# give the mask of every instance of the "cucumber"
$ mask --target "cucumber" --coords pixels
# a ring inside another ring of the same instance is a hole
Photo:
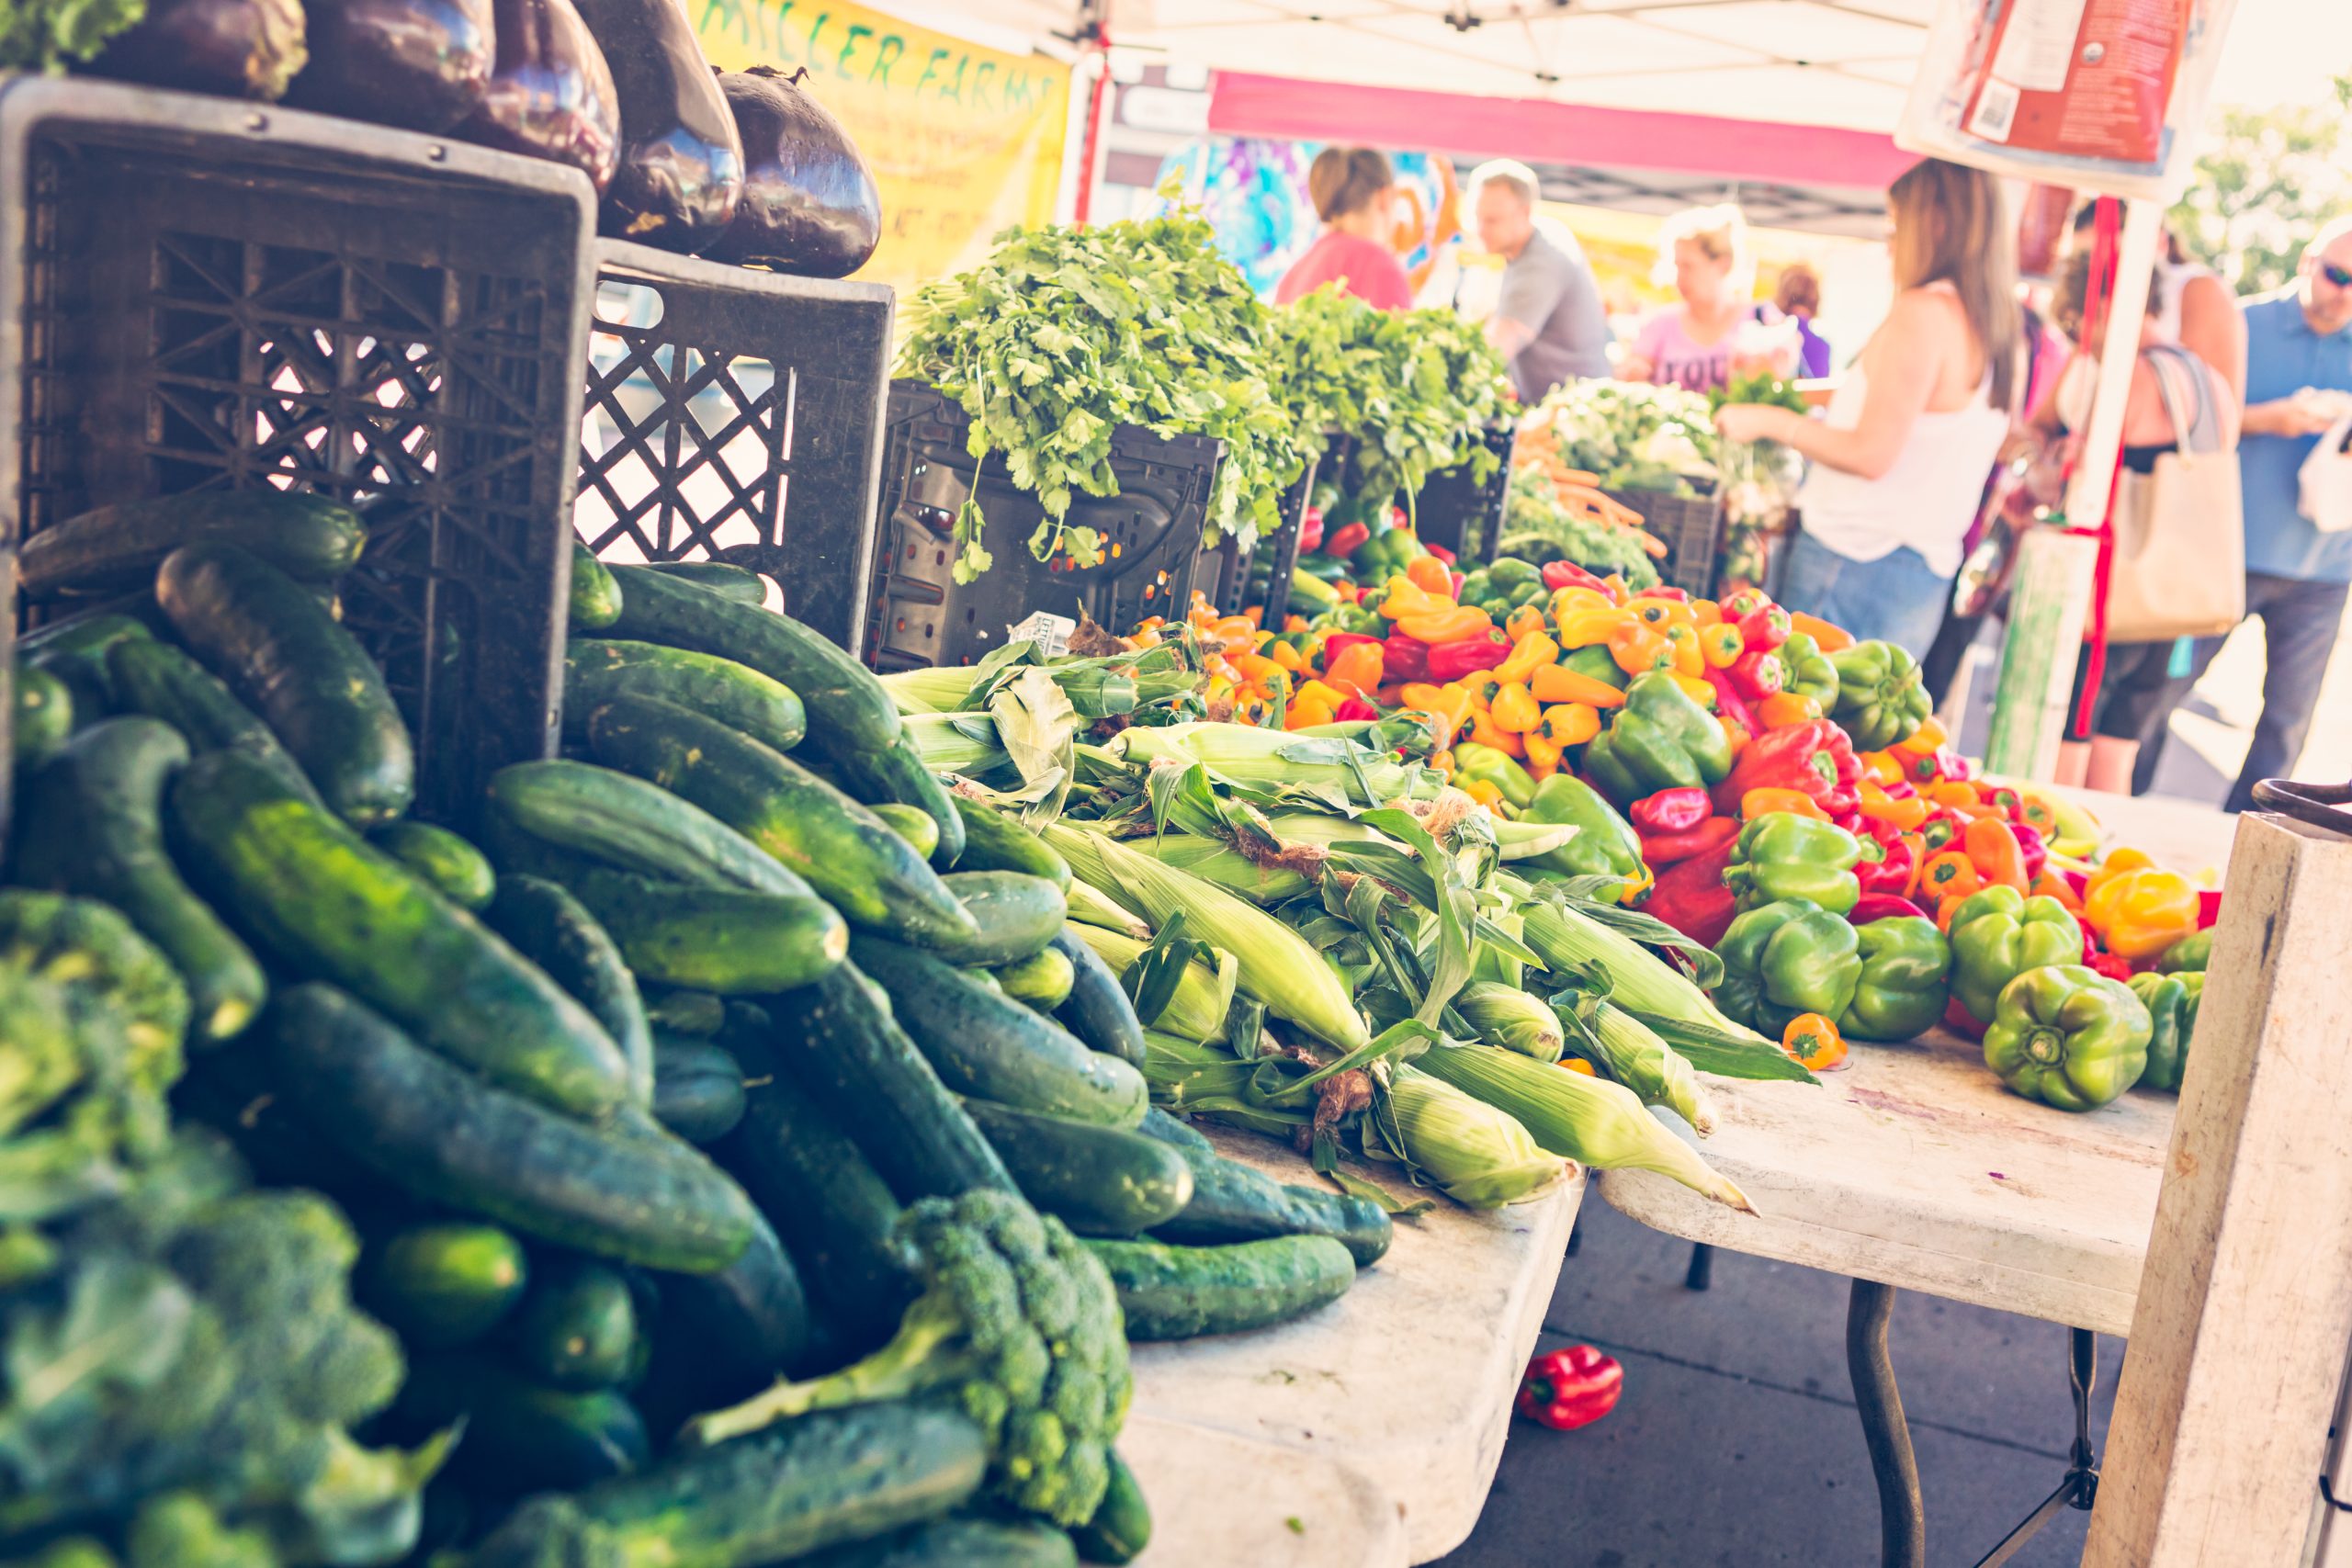
[[[672,574],[637,566],[612,569],[624,594],[623,614],[613,628],[616,636],[718,655],[747,665],[794,690],[808,710],[811,734],[823,738],[829,747],[878,751],[899,740],[903,726],[886,687],[848,651],[790,617],[739,603]]]
[[[728,659],[640,642],[575,639],[566,645],[564,705],[566,739],[576,741],[585,737],[587,716],[597,705],[616,696],[636,695],[668,701],[730,726],[779,750],[791,750],[806,735],[806,712],[797,695],[775,680]]]
[[[718,997],[704,992],[673,988],[647,1002],[647,1019],[657,1027],[672,1034],[696,1036],[716,1035],[725,1021],[725,1004]]]
[[[494,1088],[413,1043],[367,1008],[329,986],[301,985],[280,994],[271,1011],[270,1047],[283,1095],[367,1166],[415,1198],[482,1215],[537,1239],[649,1268],[703,1273],[724,1268],[746,1247],[756,1217],[742,1190],[691,1147],[624,1112],[604,1128],[578,1121]]]
[[[126,638],[108,649],[107,669],[118,705],[123,710],[145,714],[173,726],[186,738],[195,756],[222,750],[237,752],[262,765],[295,794],[312,804],[323,807],[311,780],[262,718],[242,704],[227,685],[179,648],[149,638]]]
[[[721,1139],[740,1122],[745,1108],[743,1072],[736,1058],[720,1045],[708,1041],[666,1037],[656,1042],[653,1113],[657,1121],[688,1142],[703,1146]]]
[[[1061,1218],[1080,1235],[1132,1237],[1156,1227],[1182,1211],[1192,1197],[1193,1182],[1190,1168],[1178,1151],[1136,1132],[1034,1114],[978,1100],[967,1100],[966,1108],[1029,1201],[1040,1211]]]
[[[848,929],[831,905],[812,895],[778,895],[661,882],[619,872],[599,871],[574,884],[572,889],[617,943],[629,967],[641,980],[726,996],[775,993],[811,984],[842,962],[847,951]]]
[[[1001,965],[1016,963],[1047,948],[1068,919],[1067,896],[1049,880],[1020,873],[999,871],[956,872],[941,879],[978,929],[977,938],[953,933],[909,937],[957,964]]]
[[[1148,1547],[1152,1532],[1152,1520],[1148,1502],[1133,1472],[1114,1449],[1110,1455],[1110,1480],[1102,1502],[1086,1524],[1069,1532],[1080,1558],[1088,1562],[1119,1565],[1130,1562]]]
[[[1341,1243],[1358,1268],[1369,1268],[1384,1257],[1394,1238],[1393,1221],[1377,1204],[1361,1198],[1305,1186],[1279,1183],[1249,1167],[1221,1156],[1202,1134],[1155,1107],[1137,1130],[1175,1148],[1193,1169],[1193,1197],[1180,1214],[1154,1227],[1154,1239],[1187,1245],[1209,1245],[1264,1239],[1284,1235],[1323,1235]]]
[[[188,988],[191,1036],[199,1046],[218,1043],[240,1034],[262,1006],[268,987],[254,954],[185,883],[164,848],[161,810],[168,783],[189,761],[187,741],[160,720],[135,716],[105,720],[80,733],[26,782],[20,809],[17,878],[28,885],[94,898],[116,907],[170,959]]]
[[[572,552],[568,625],[574,629],[598,630],[611,626],[619,617],[622,610],[622,593],[611,572],[584,544],[575,539]]]
[[[658,1429],[673,1430],[689,1416],[747,1399],[774,1382],[781,1370],[797,1374],[820,1370],[810,1362],[817,1327],[798,1269],[766,1220],[761,1217],[744,1253],[726,1269],[710,1275],[669,1277],[663,1282],[662,1313],[645,1401],[659,1407]]]
[[[369,833],[370,842],[416,873],[449,901],[469,911],[478,912],[489,907],[496,895],[496,878],[490,863],[479,849],[453,831],[418,821],[405,819],[386,824]]]
[[[926,856],[941,870],[956,864],[967,846],[963,821],[953,798],[908,738],[879,750],[868,750],[835,741],[822,732],[814,737],[815,750],[833,766],[848,794],[871,807],[887,803],[913,807],[933,819],[937,841]]]
[[[918,940],[979,939],[973,919],[909,843],[869,810],[817,779],[780,752],[711,719],[669,704],[624,696],[600,706],[589,718],[591,750],[599,761],[649,780],[704,808],[807,880],[854,924],[908,933]]]
[[[873,804],[869,808],[915,848],[918,853],[929,860],[933,854],[940,840],[936,822],[917,807],[888,802]]]
[[[1137,1342],[1253,1330],[1293,1319],[1337,1300],[1353,1284],[1356,1269],[1345,1247],[1324,1235],[1295,1235],[1209,1247],[1177,1247],[1153,1242],[1085,1240],[1082,1245],[1103,1265],[1117,1292],[1129,1340]]]
[[[1111,1126],[1132,1127],[1142,1118],[1149,1099],[1142,1073],[1119,1059],[1090,1051],[1058,1025],[929,953],[860,933],[851,942],[852,962],[888,990],[898,1018],[944,1082],[959,1093],[1019,1109]]]
[[[546,1387],[575,1393],[617,1386],[628,1371],[640,1332],[633,1295],[626,1279],[613,1268],[589,1260],[560,1258],[547,1261],[536,1271],[511,1328],[511,1353],[514,1366],[526,1379]]]
[[[643,874],[708,886],[728,886],[779,895],[808,894],[809,885],[726,823],[659,785],[627,773],[571,761],[554,760],[509,765],[493,775],[490,787],[494,817],[545,842]]]
[[[1054,1011],[1069,998],[1075,981],[1074,967],[1067,957],[1050,946],[1030,957],[990,972],[1006,995],[1043,1013]]]
[[[377,667],[358,643],[295,581],[262,559],[232,545],[205,543],[183,547],[166,558],[157,576],[157,600],[183,639],[204,665],[223,677],[270,726],[334,813],[362,827],[390,820],[405,813],[415,793],[415,762],[410,735]]]
[[[1147,1055],[1144,1030],[1117,973],[1081,938],[1067,925],[1053,937],[1049,948],[1068,960],[1073,976],[1068,997],[1054,1009],[1055,1017],[1085,1045],[1142,1068]]]
[[[365,1253],[356,1280],[359,1303],[398,1333],[405,1344],[417,1348],[451,1348],[478,1340],[494,1329],[522,1299],[530,1277],[524,1247],[508,1231],[486,1224],[448,1221],[407,1224]]]
[[[111,613],[83,613],[50,623],[17,638],[14,649],[17,658],[39,664],[58,658],[88,657],[104,660],[117,643],[128,640],[153,640],[153,628],[143,620],[132,615]]]
[[[649,1012],[618,946],[582,903],[559,883],[520,873],[501,880],[485,918],[492,929],[590,1012],[619,1048],[627,1067],[628,1103],[643,1108],[651,1106],[653,1090],[653,1052]]]
[[[765,604],[766,583],[758,573],[731,564],[714,560],[646,562],[645,570],[694,584],[735,602],[757,606]]]
[[[1040,838],[1009,816],[978,802],[956,796],[954,804],[966,830],[966,849],[956,863],[966,872],[995,870],[1016,872],[1047,879],[1067,893],[1073,877],[1067,861]]]
[[[271,956],[301,974],[339,983],[437,1050],[503,1086],[578,1115],[598,1115],[624,1103],[629,1088],[629,1062],[588,1010],[472,916],[454,907],[404,865],[368,845],[344,824],[286,791],[266,769],[232,752],[199,758],[181,774],[169,797],[175,844],[198,886],[219,905],[236,911],[243,927]]]
[[[418,1359],[401,1390],[394,1411],[405,1429],[436,1431],[463,1419],[464,1437],[452,1452],[447,1472],[473,1492],[487,1497],[512,1497],[542,1491],[578,1489],[629,1475],[647,1466],[651,1445],[643,1422],[628,1398],[614,1391],[570,1392],[536,1385],[479,1349],[434,1352]]]
[[[18,551],[19,587],[30,600],[144,588],[164,558],[182,546],[203,540],[240,547],[302,582],[329,583],[358,564],[367,536],[358,513],[347,504],[319,493],[263,488],[233,491],[211,491],[156,498],[98,508],[44,529],[26,541]]]
[[[869,1540],[845,1543],[796,1561],[800,1568],[1076,1568],[1079,1558],[1070,1535],[1044,1522],[960,1517],[933,1519]]]
[[[74,716],[71,689],[57,675],[31,665],[18,664],[13,672],[12,755],[17,765],[34,766],[55,753],[74,731]]]

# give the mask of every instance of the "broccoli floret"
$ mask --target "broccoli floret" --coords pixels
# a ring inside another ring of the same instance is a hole
[[[1108,1484],[1107,1450],[1125,1415],[1130,1390],[1126,1347],[1114,1292],[1100,1265],[1057,1220],[1041,1216],[1012,1194],[980,1190],[949,1200],[927,1199],[911,1205],[899,1223],[899,1237],[910,1248],[927,1290],[906,1310],[895,1338],[872,1355],[823,1379],[778,1384],[750,1401],[689,1422],[684,1440],[715,1444],[809,1411],[930,1394],[949,1396],[987,1432],[992,1454],[989,1488],[1001,1502],[1072,1527],[1091,1517]]]
[[[229,1528],[208,1501],[190,1492],[175,1492],[147,1500],[132,1521],[126,1538],[126,1568],[279,1568],[281,1560],[263,1533]]]

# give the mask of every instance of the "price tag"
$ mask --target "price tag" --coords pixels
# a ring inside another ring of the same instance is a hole
[[[1069,640],[1077,631],[1077,622],[1067,617],[1037,610],[1010,628],[1010,640],[1033,640],[1040,654],[1047,658],[1058,657],[1067,651]]]

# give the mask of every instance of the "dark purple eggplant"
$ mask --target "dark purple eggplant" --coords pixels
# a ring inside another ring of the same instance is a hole
[[[744,187],[743,149],[732,117],[679,0],[574,0],[591,32],[601,47],[617,85],[624,141],[619,168],[605,197],[599,225],[605,233],[682,253],[698,254],[718,237],[734,215]]]
[[[305,0],[311,63],[295,80],[288,100],[295,106],[379,124],[431,132],[448,131],[473,112],[486,93],[495,56],[492,0]]]
[[[613,180],[620,157],[618,94],[604,53],[571,0],[493,0],[496,60],[486,96],[456,133],[480,144],[576,166],[587,174],[601,197]]]
[[[743,198],[726,231],[704,254],[711,259],[806,276],[841,277],[856,271],[872,254],[880,238],[881,201],[872,171],[840,122],[802,86],[805,69],[787,76],[766,65],[721,74],[718,78],[741,135],[748,164]]]
[[[111,39],[89,68],[95,73],[162,87],[268,101],[280,99],[307,60],[304,16],[300,0],[149,0],[142,21]]]

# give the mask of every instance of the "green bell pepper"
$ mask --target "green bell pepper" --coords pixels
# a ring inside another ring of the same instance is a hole
[[[1498,593],[1476,602],[1477,606],[1486,612],[1498,628],[1504,624],[1514,607],[1507,597]],[[1470,602],[1465,598],[1463,602]]]
[[[1838,673],[1827,656],[1820,651],[1816,639],[1808,634],[1797,633],[1788,636],[1777,649],[1784,669],[1783,692],[1814,699],[1826,716],[1835,711],[1840,689]]]
[[[2027,898],[2010,886],[1994,886],[1972,895],[1956,908],[1947,929],[1952,953],[1951,988],[1954,998],[1978,1023],[1988,1023],[2005,986],[2018,974],[2046,965],[2080,964],[2084,951],[2082,930],[2073,915],[2053,898],[2041,896]]]
[[[1856,751],[1878,751],[1913,736],[1931,714],[1932,705],[1913,655],[1895,644],[1870,639],[1827,657],[1838,683],[1832,716],[1849,731]]]
[[[1456,596],[1457,602],[1464,604],[1478,604],[1498,595],[1498,585],[1495,583],[1488,570],[1482,568],[1465,573],[1459,592]]]
[[[1838,915],[1803,899],[1791,899],[1753,908],[1735,919],[1714,951],[1724,965],[1724,977],[1713,995],[1718,1005],[1736,1021],[1778,1039],[1792,1019],[1811,1011],[1836,1020],[1853,1003],[1863,969],[1856,930]]]
[[[1498,589],[1510,590],[1527,584],[1543,585],[1540,569],[1533,564],[1514,557],[1500,557],[1484,569]]]
[[[2173,973],[2143,973],[2132,976],[2128,984],[2151,1014],[2152,1032],[2140,1086],[2177,1093],[2181,1087],[2206,976],[2200,971]]]
[[[1510,807],[1523,812],[1537,796],[1536,782],[1517,761],[1498,748],[1466,740],[1453,747],[1454,778],[1460,782],[1486,781],[1494,784]]]
[[[1605,682],[1622,691],[1627,688],[1631,678],[1605,646],[1596,645],[1571,651],[1558,661],[1571,671]]]
[[[1332,624],[1327,630],[1385,638],[1389,629],[1389,624],[1374,607],[1363,604],[1347,604],[1331,613]]]
[[[1917,917],[1894,917],[1873,920],[1857,928],[1862,967],[1851,1004],[1837,1021],[1841,1033],[1849,1037],[1886,1042],[1907,1042],[1924,1033],[1940,1020],[1947,1005],[1951,948],[1932,920]]]
[[[1859,880],[1852,869],[1863,853],[1859,839],[1836,824],[1790,812],[1773,812],[1750,819],[1740,831],[1723,877],[1743,911],[1786,899],[1803,899],[1840,917],[1853,908],[1860,897]]]
[[[2030,968],[2003,987],[1984,1040],[1984,1063],[2016,1093],[2070,1111],[2089,1111],[2118,1099],[2143,1077],[2154,1027],[2148,1009],[2127,985],[2074,963]]]
[[[2209,928],[2180,939],[2165,951],[2158,962],[2157,970],[2165,974],[2204,972],[2209,966],[2213,932]]]
[[[1579,831],[1567,844],[1528,862],[1534,869],[1569,875],[1608,875],[1623,880],[1618,902],[1629,902],[1648,888],[1652,874],[1643,857],[1641,840],[1631,825],[1589,784],[1564,771],[1555,773],[1535,786],[1532,802],[1521,813],[1521,820],[1537,823],[1574,825]],[[1456,748],[1457,773],[1460,767],[1461,747]]]
[[[1651,671],[1633,680],[1626,688],[1626,701],[1612,715],[1606,728],[1585,747],[1584,770],[1592,783],[1620,808],[1667,787],[1713,786],[1727,776],[1733,762],[1731,745],[1721,726],[1665,671]]]
[[[1505,595],[1513,609],[1544,604],[1550,595],[1540,581],[1517,584],[1509,588]]]

